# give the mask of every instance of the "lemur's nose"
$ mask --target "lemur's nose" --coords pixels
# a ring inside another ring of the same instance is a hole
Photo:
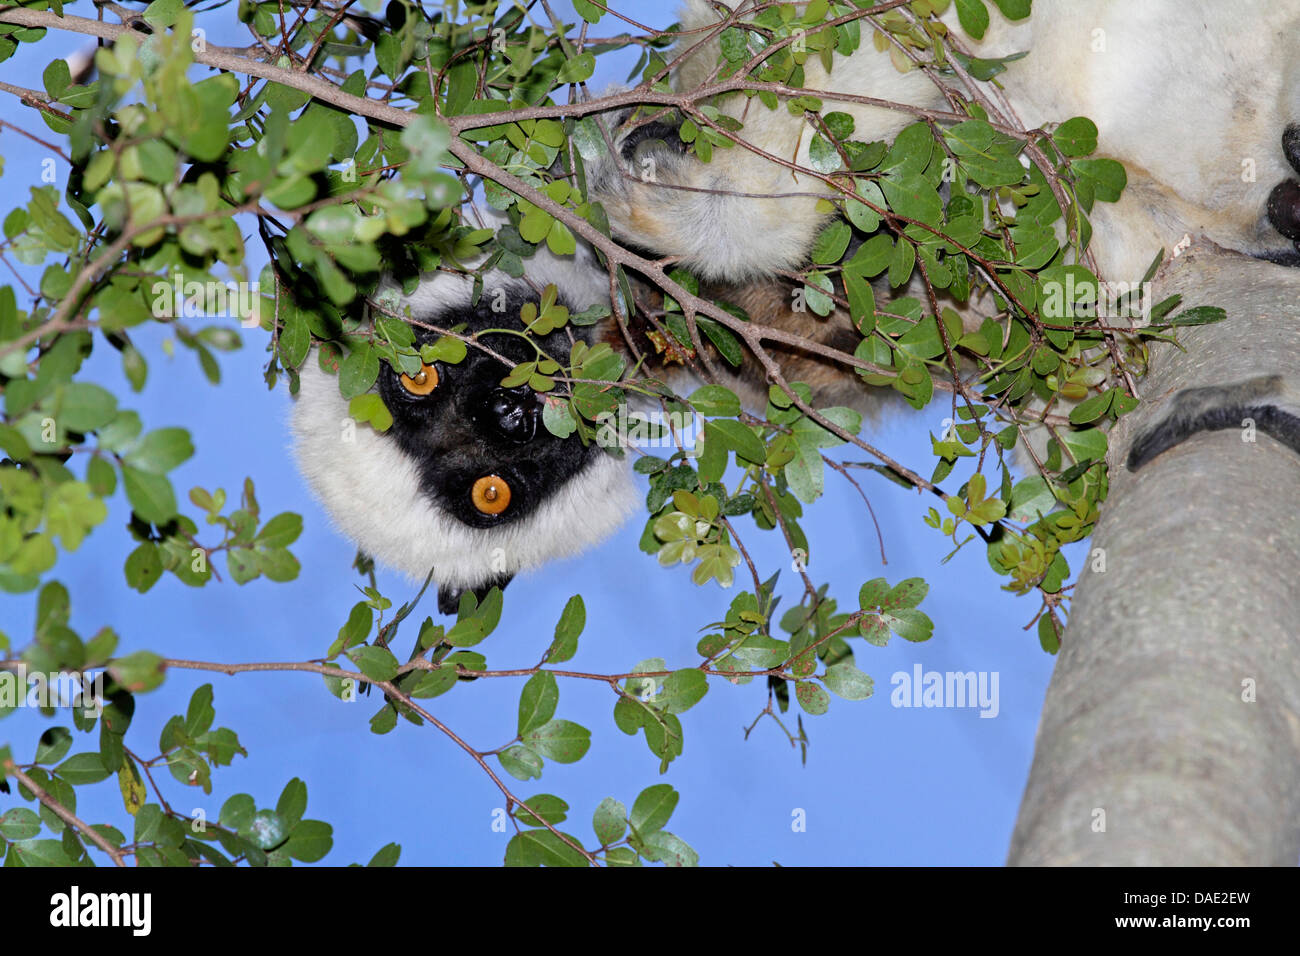
[[[476,423],[486,427],[502,439],[521,444],[531,441],[535,436],[541,411],[541,405],[535,392],[526,385],[513,388],[496,387],[486,390],[477,401],[474,416]]]

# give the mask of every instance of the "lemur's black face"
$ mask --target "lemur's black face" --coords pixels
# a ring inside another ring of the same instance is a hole
[[[457,364],[436,362],[415,378],[396,373],[386,364],[380,369],[379,392],[395,421],[388,433],[407,457],[416,463],[424,492],[440,508],[472,528],[489,528],[523,519],[551,498],[564,483],[584,469],[601,450],[593,444],[584,446],[575,434],[560,440],[542,424],[543,399],[528,385],[508,388],[500,384],[510,370],[497,356],[513,362],[532,361],[538,356],[521,336],[489,331],[477,340],[496,356],[469,344],[467,356]],[[497,298],[485,293],[477,305],[428,318],[428,324],[449,328],[466,322],[466,335],[494,328],[521,329],[520,308],[527,301],[536,301],[514,290]],[[572,342],[565,328],[536,339],[547,354],[562,362],[568,357]],[[434,341],[436,334],[415,327],[417,338],[421,343]]]

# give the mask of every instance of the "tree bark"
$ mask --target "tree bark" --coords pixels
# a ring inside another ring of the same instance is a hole
[[[1295,865],[1300,857],[1300,472],[1300,455],[1261,432],[1252,443],[1240,428],[1198,433],[1131,474],[1122,463],[1134,435],[1160,418],[1167,400],[1182,388],[1231,384],[1272,372],[1281,373],[1292,391],[1300,380],[1300,271],[1213,249],[1197,248],[1168,264],[1156,282],[1160,295],[1183,293],[1182,306],[1220,305],[1229,311],[1227,321],[1185,330],[1179,337],[1187,351],[1156,343],[1140,406],[1110,433],[1110,493],[1077,586],[1057,665],[1048,689],[1032,767],[1008,856],[1011,865]]]

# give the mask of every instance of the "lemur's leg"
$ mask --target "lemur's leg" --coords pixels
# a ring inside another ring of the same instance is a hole
[[[814,193],[827,192],[815,181],[798,181],[789,170],[740,145],[714,149],[711,162],[702,162],[679,138],[677,125],[659,121],[627,128],[627,113],[608,114],[607,125],[614,151],[588,165],[589,195],[603,204],[616,238],[644,251],[681,258],[682,264],[704,279],[734,281],[770,278],[776,270],[799,268],[826,215],[816,211]],[[765,148],[792,154],[799,138],[799,121],[783,110],[773,116],[759,110],[739,135],[763,144]]]
[[[1253,422],[1255,428],[1300,453],[1300,396],[1286,386],[1285,376],[1273,374],[1252,378],[1233,385],[1190,388],[1176,393],[1170,400],[1170,409],[1161,419],[1138,435],[1131,444],[1126,463],[1129,470],[1136,471],[1160,454],[1199,432],[1243,427]]]
[[[1286,179],[1277,185],[1268,196],[1267,213],[1269,221],[1278,232],[1295,243],[1300,252],[1300,183],[1295,179]],[[1300,173],[1300,124],[1287,125],[1282,138],[1283,152],[1293,169]]]

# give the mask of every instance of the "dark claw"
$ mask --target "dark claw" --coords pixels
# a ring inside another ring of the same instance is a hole
[[[1300,124],[1290,124],[1285,129],[1282,139],[1283,152],[1287,160],[1296,172],[1300,174]]]
[[[637,147],[645,141],[660,140],[667,146],[679,153],[685,152],[685,145],[681,140],[676,126],[660,121],[655,121],[637,126],[624,136],[619,146],[619,152],[624,161],[631,162],[634,158]]]
[[[1300,241],[1300,183],[1295,180],[1285,180],[1274,187],[1267,200],[1266,209],[1268,218],[1273,227],[1281,234],[1292,241]]]

